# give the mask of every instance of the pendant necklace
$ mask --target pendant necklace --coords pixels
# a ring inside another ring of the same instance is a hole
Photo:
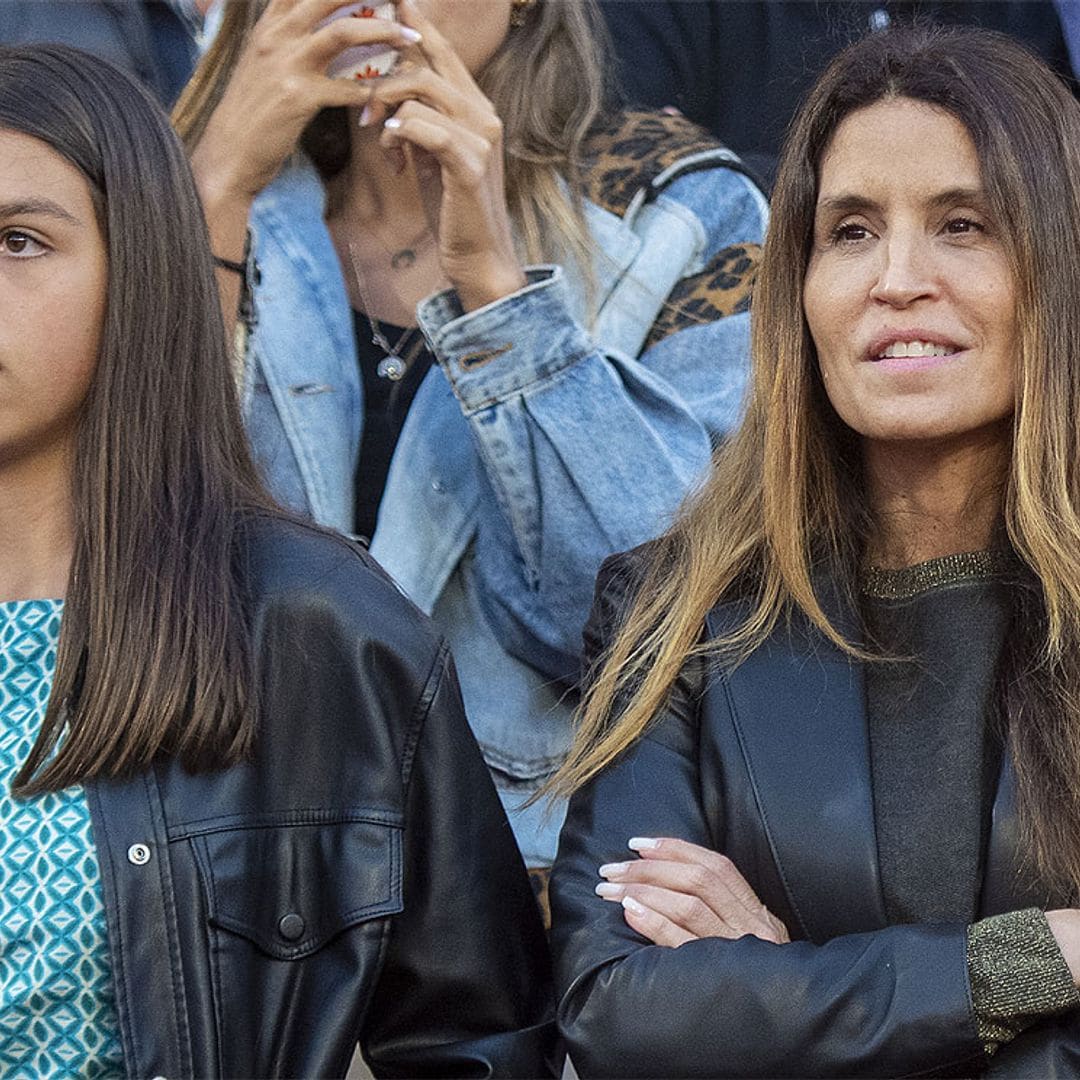
[[[371,331],[371,342],[384,352],[384,356],[376,366],[376,375],[394,382],[400,381],[407,374],[409,367],[423,349],[425,341],[418,327],[411,327],[404,330],[396,342],[391,344],[385,333],[379,320],[370,313],[372,307],[364,276],[361,271],[353,240],[347,240],[358,293],[365,309],[363,313]],[[398,252],[391,257],[391,266],[395,269],[404,269],[412,265],[416,258],[415,251],[409,247]],[[410,255],[411,261],[401,266],[395,265],[395,260]]]

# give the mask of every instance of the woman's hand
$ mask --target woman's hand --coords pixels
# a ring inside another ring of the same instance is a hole
[[[791,941],[785,925],[768,911],[735,866],[726,856],[688,842],[671,838],[633,838],[628,845],[642,857],[638,860],[601,866],[599,872],[605,880],[596,887],[597,895],[622,904],[626,921],[633,929],[658,945],[673,947],[698,938],[715,937],[734,939],[749,934],[776,944]]]
[[[232,201],[248,205],[273,178],[296,145],[305,127],[321,108],[336,106],[360,108],[371,98],[368,83],[328,77],[325,71],[332,60],[348,47],[377,44],[400,49],[418,40],[416,30],[376,18],[341,18],[319,28],[319,23],[341,7],[345,0],[271,0],[253,29],[222,96],[191,158],[204,202]]]
[[[515,252],[504,184],[502,124],[490,101],[483,95],[464,63],[439,31],[409,0],[401,0],[397,11],[403,23],[423,36],[399,71],[374,85],[369,116],[372,120],[389,111],[380,139],[383,149],[420,151],[418,165],[423,182],[424,158],[429,154],[441,181],[438,214],[438,238],[441,267],[468,312],[523,288],[526,280]]]

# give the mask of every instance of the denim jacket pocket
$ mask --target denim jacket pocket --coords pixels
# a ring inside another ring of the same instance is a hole
[[[207,919],[212,926],[242,937],[276,960],[297,960],[309,956],[354,925],[402,911],[402,827],[378,814],[350,819],[316,823],[262,824],[210,832],[193,838],[207,905]]]

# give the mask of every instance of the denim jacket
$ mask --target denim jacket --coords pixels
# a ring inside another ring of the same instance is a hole
[[[414,398],[392,461],[370,550],[417,605],[433,616],[454,652],[468,714],[529,866],[552,862],[564,808],[519,807],[560,762],[568,745],[581,642],[597,570],[605,557],[659,534],[710,462],[711,447],[738,421],[748,367],[749,327],[745,311],[671,333],[643,348],[666,301],[680,282],[710,272],[718,252],[761,242],[767,217],[765,200],[728,151],[716,145],[669,164],[637,192],[621,216],[589,200],[584,209],[595,246],[592,328],[587,329],[585,276],[575,266],[531,266],[522,290],[466,315],[452,289],[420,303],[418,321],[437,360]],[[349,532],[363,409],[352,322],[341,268],[323,221],[324,191],[311,165],[297,160],[262,193],[253,210],[252,227],[261,275],[244,382],[244,412],[255,455],[277,498],[324,524]]]

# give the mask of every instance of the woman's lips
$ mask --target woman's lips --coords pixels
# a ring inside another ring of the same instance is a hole
[[[929,370],[952,364],[966,355],[967,350],[958,350],[947,354],[937,355],[886,357],[875,359],[871,362],[875,369],[887,372],[915,372]]]

